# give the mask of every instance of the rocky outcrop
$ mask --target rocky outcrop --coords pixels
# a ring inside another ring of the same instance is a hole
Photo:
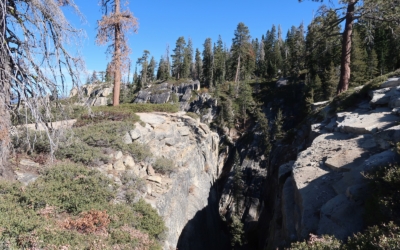
[[[185,83],[175,84],[166,82],[158,84],[154,84],[140,91],[134,101],[136,103],[151,103],[155,104],[174,103],[179,103],[180,110],[199,114],[201,122],[209,124],[214,118],[217,112],[217,102],[209,93],[197,93],[200,89],[200,81],[189,81]]]
[[[148,145],[150,150],[154,157],[172,159],[174,164],[174,171],[169,174],[157,174],[152,167],[153,162],[136,163],[125,156],[114,156],[115,162],[107,168],[119,171],[129,171],[146,180],[146,191],[144,197],[146,201],[156,208],[163,218],[168,229],[164,249],[175,249],[182,231],[188,222],[194,218],[197,213],[208,206],[209,193],[218,176],[218,149],[219,139],[218,135],[210,130],[207,125],[198,122],[182,112],[177,114],[155,113],[138,113],[144,125],[136,122],[134,130],[130,131],[129,135],[132,141],[136,141]],[[212,237],[206,232],[198,232],[202,238]]]
[[[81,94],[82,99],[80,103],[79,102],[80,105],[97,106],[105,106],[111,103],[111,98],[110,96],[113,90],[112,89],[112,85],[107,83],[97,83],[93,84],[88,84],[84,85],[79,88],[75,87],[70,91],[70,95],[69,98],[71,98],[77,96]]]
[[[180,102],[181,110],[185,110],[185,105],[187,105],[192,95],[192,91],[196,90],[196,91],[200,90],[200,81],[190,81],[186,83],[174,84],[166,82],[163,83],[150,85],[146,88],[140,91],[134,102],[137,103],[146,103],[148,102],[157,104],[161,104],[169,102],[173,102],[177,101]],[[174,100],[175,99],[170,97],[172,97],[172,93],[174,93],[178,99]]]
[[[291,242],[306,239],[310,233],[321,235],[328,234],[343,240],[355,233],[364,230],[363,213],[369,190],[369,186],[364,174],[398,161],[399,158],[393,147],[400,139],[399,117],[393,114],[392,109],[398,107],[396,101],[400,96],[397,85],[397,77],[383,84],[383,88],[370,92],[372,100],[360,102],[352,110],[339,113],[329,116],[329,112],[324,112],[325,118],[321,122],[310,125],[310,129],[302,129],[305,134],[303,142],[297,141],[291,147],[298,145],[294,150],[300,150],[294,160],[282,165],[276,170],[271,169],[269,175],[274,175],[277,185],[276,189],[275,210],[269,229],[269,239],[267,243],[269,248],[286,245]],[[275,157],[272,156],[271,166]]]

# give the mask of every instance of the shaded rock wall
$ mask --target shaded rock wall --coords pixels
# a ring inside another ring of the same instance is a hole
[[[258,230],[259,238],[259,249],[267,248],[272,249],[281,246],[287,246],[292,242],[306,239],[310,233],[321,235],[329,234],[343,240],[354,233],[362,231],[365,227],[363,219],[364,206],[369,190],[368,183],[362,173],[373,171],[382,166],[386,166],[399,160],[393,146],[400,141],[398,123],[400,119],[395,113],[397,107],[393,100],[398,98],[397,87],[392,85],[391,89],[384,89],[371,92],[372,101],[362,101],[346,112],[329,115],[329,112],[320,112],[326,116],[317,122],[318,118],[310,118],[296,133],[290,144],[278,143],[271,154],[271,161],[269,167],[263,202],[270,205],[265,206],[260,217]]]

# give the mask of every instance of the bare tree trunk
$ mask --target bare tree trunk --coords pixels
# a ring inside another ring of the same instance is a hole
[[[240,54],[238,58],[238,62],[235,78],[235,83],[239,82],[238,81],[240,69]]]
[[[113,106],[117,106],[119,105],[119,101],[121,84],[121,24],[119,23],[115,25],[115,40],[114,47],[115,45],[114,58],[114,73],[115,71],[114,78],[114,85],[113,102]],[[120,12],[120,0],[115,0],[115,15],[119,16]]]
[[[350,66],[351,58],[351,52],[352,40],[351,40],[354,18],[355,5],[359,0],[351,0],[348,4],[346,16],[345,29],[344,28],[343,39],[341,59],[341,65],[340,80],[337,89],[337,94],[344,92],[348,89],[350,76],[351,72]]]
[[[3,172],[6,162],[9,151],[10,137],[9,138],[10,125],[10,116],[8,106],[10,103],[10,84],[8,75],[9,69],[9,63],[7,50],[6,43],[6,1],[2,1],[0,4],[0,68],[0,168]]]

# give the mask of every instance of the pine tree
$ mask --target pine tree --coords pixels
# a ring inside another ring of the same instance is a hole
[[[379,72],[378,63],[379,65],[378,58],[377,54],[375,50],[376,49],[370,49],[368,54],[367,67],[367,75],[368,79],[372,79],[377,76],[378,76]]]
[[[101,82],[104,82],[105,80],[105,76],[106,72],[104,71],[99,71],[100,76],[101,78]]]
[[[114,81],[114,75],[110,63],[107,64],[105,79],[106,82],[110,82]]]
[[[141,81],[142,85],[146,85],[148,81],[147,74],[149,64],[148,59],[150,52],[148,50],[144,50],[143,53],[142,57],[137,59],[137,64],[141,64],[142,68],[141,73]]]
[[[314,89],[311,87],[309,87],[308,95],[305,100],[306,106],[306,112],[307,114],[311,113],[312,109],[312,103],[313,105],[315,101],[314,100]]]
[[[312,88],[314,91],[314,98],[313,96],[314,102],[322,101],[323,99],[324,94],[323,93],[322,83],[321,79],[317,73],[313,82]]]
[[[193,60],[193,48],[192,41],[189,37],[188,43],[184,50],[184,56],[182,73],[182,77],[185,78],[186,78],[190,77],[190,71]]]
[[[336,71],[336,67],[334,65],[332,61],[329,67],[327,71],[326,69],[325,72],[324,77],[325,81],[323,84],[323,91],[324,99],[327,100],[332,99],[330,98],[334,97],[336,91],[336,87],[339,79]]]
[[[231,60],[233,71],[237,73],[235,73],[235,80],[236,84],[242,78],[241,74],[243,73],[247,74],[250,72],[243,72],[248,68],[246,64],[248,62],[247,57],[253,57],[255,61],[255,54],[251,55],[253,52],[252,47],[250,43],[250,34],[248,27],[244,23],[240,22],[237,27],[234,33],[234,37],[232,40],[232,44],[231,51],[232,55]]]
[[[246,82],[242,82],[240,85],[238,100],[237,102],[239,103],[240,110],[239,112],[240,116],[243,120],[243,129],[245,126],[245,124],[247,120],[247,111],[251,110],[250,109],[254,104],[253,98],[252,95],[252,90],[251,86],[247,83]]]
[[[212,88],[213,72],[213,66],[214,68],[213,62],[212,43],[211,38],[207,38],[204,43],[203,57],[202,66],[203,66],[202,70],[203,78],[203,82],[206,87]]]
[[[257,54],[256,65],[256,76],[260,77],[264,77],[266,73],[265,68],[265,53],[264,44],[264,40],[261,40],[258,47],[259,49]]]
[[[163,77],[164,76],[165,64],[163,57],[161,57],[159,62],[157,72],[157,77],[156,75],[157,80],[164,80]]]
[[[151,82],[155,80],[154,79],[155,70],[157,66],[156,64],[157,64],[154,58],[155,57],[152,57],[148,66],[146,74],[147,75],[146,77],[150,83]]]
[[[224,101],[222,101],[221,106],[222,120],[224,124],[229,130],[234,127],[234,115],[232,107],[232,102],[230,98],[228,98]]]
[[[278,110],[274,123],[274,133],[275,139],[282,139],[284,137],[283,124],[283,117],[281,109],[278,109]]]
[[[237,150],[235,150],[234,159],[234,163],[233,168],[234,172],[233,181],[233,197],[235,201],[235,213],[238,217],[240,214],[240,203],[243,197],[243,175],[241,166],[240,161],[240,157]]]
[[[94,84],[98,82],[97,72],[94,70],[90,79],[90,81],[93,85]]]
[[[262,111],[260,107],[258,107],[255,111],[255,113],[259,127],[259,131],[261,132],[262,138],[261,143],[261,147],[259,148],[264,148],[264,154],[267,158],[268,160],[269,153],[271,149],[270,139],[269,132],[270,134],[269,128],[269,124],[268,120],[266,116]]]
[[[177,41],[176,42],[176,46],[174,50],[173,49],[174,54],[172,56],[171,54],[172,60],[172,76],[176,78],[177,79],[181,79],[179,78],[184,77],[184,70],[185,70],[184,66],[185,50],[186,42],[184,38],[185,37],[179,37]]]
[[[193,77],[197,80],[199,80],[203,78],[203,73],[202,75],[203,67],[202,60],[200,52],[196,47],[195,60],[195,77]]]
[[[213,81],[215,86],[217,86],[217,84],[222,84],[225,78],[225,67],[226,59],[221,36],[219,36],[219,38],[217,42],[217,46],[215,47],[214,54],[214,66]]]
[[[276,28],[273,24],[271,30],[268,30],[266,34],[265,43],[265,54],[266,60],[267,60],[273,64],[275,63],[274,50],[274,46],[276,42]]]
[[[244,226],[240,219],[236,215],[232,215],[232,221],[229,227],[230,231],[231,239],[231,246],[233,247],[237,246],[241,246],[245,243],[244,240],[244,235],[245,231],[244,230]]]
[[[351,71],[350,80],[351,85],[356,86],[364,84],[367,80],[367,69],[368,67],[366,62],[368,57],[367,53],[362,43],[357,30],[354,30],[352,38],[351,62],[350,67],[351,67]]]
[[[269,79],[273,79],[275,76],[277,72],[277,70],[275,66],[272,61],[269,60],[268,62],[267,69],[267,74]]]

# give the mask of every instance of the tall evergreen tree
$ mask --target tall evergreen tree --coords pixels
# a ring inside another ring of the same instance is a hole
[[[174,54],[172,56],[171,54],[172,60],[172,72],[174,73],[171,75],[177,79],[181,79],[179,78],[184,77],[185,73],[184,72],[185,68],[184,64],[185,54],[186,41],[185,41],[184,37],[179,37],[177,41],[176,42],[176,46],[174,50],[173,49]]]
[[[214,85],[220,84],[224,82],[225,76],[225,72],[226,66],[225,68],[226,58],[223,43],[221,36],[219,36],[219,38],[217,42],[217,46],[215,47],[214,54],[214,71],[213,75],[214,81]]]
[[[350,82],[351,85],[356,86],[364,84],[367,80],[367,66],[368,68],[366,61],[368,57],[367,51],[366,50],[360,38],[358,31],[356,29],[353,31],[352,38],[351,63],[350,65],[351,69]]]
[[[260,77],[264,77],[265,75],[265,57],[264,40],[259,41],[258,50],[256,61],[256,76]]]
[[[372,79],[378,75],[379,74],[378,61],[378,57],[376,52],[374,48],[367,50],[368,54],[367,65],[367,75],[368,79]]]
[[[146,78],[147,78],[149,82],[150,82],[154,81],[155,71],[155,70],[157,66],[157,64],[154,58],[155,57],[151,57],[151,59],[148,66],[146,74],[147,74]]]
[[[345,7],[346,10],[343,15],[337,19],[337,23],[345,22],[344,29],[342,36],[341,64],[340,77],[339,83],[337,89],[337,94],[340,94],[348,89],[351,72],[350,63],[351,65],[352,36],[354,23],[358,20],[379,23],[387,23],[398,24],[400,21],[400,9],[397,2],[382,0],[367,1],[357,0],[348,0],[344,1],[339,1],[344,7],[335,9],[336,12],[342,11]],[[333,11],[324,6],[320,9],[323,11]],[[322,0],[312,0],[320,2]]]
[[[252,90],[251,86],[247,83],[246,82],[242,82],[240,85],[238,100],[239,105],[240,109],[239,113],[241,118],[243,119],[243,129],[245,126],[245,124],[247,120],[247,113],[254,104],[253,98],[252,95]]]
[[[214,65],[213,64],[213,60],[212,43],[211,38],[207,38],[204,43],[203,57],[202,66],[203,78],[203,82],[206,87],[212,87],[213,73],[213,69]]]
[[[337,67],[335,67],[332,61],[329,67],[329,68],[324,71],[324,81],[322,86],[323,90],[323,92],[324,100],[328,100],[335,96],[336,89],[337,84],[339,77],[337,76],[339,76],[337,72]]]
[[[273,24],[271,30],[268,30],[266,34],[265,43],[265,54],[267,61],[272,63],[273,64],[275,63],[274,52],[274,46],[276,42],[276,28]]]
[[[240,22],[237,27],[234,33],[234,37],[232,40],[232,45],[231,49],[232,55],[231,59],[232,67],[236,73],[235,74],[235,82],[237,82],[242,78],[241,74],[244,73],[245,76],[251,72],[245,72],[250,68],[245,64],[251,61],[246,59],[249,57],[253,57],[255,60],[255,56],[253,53],[252,47],[250,43],[250,33],[248,27],[244,23]]]
[[[137,64],[141,64],[142,69],[141,72],[141,81],[143,85],[146,85],[148,81],[147,74],[149,64],[148,59],[150,52],[148,50],[144,50],[143,53],[142,57],[138,58],[137,63]]]
[[[187,78],[190,77],[191,66],[193,61],[193,46],[192,41],[189,37],[188,43],[184,50],[184,58],[183,65],[182,76],[183,78]]]
[[[97,83],[98,81],[97,72],[94,70],[90,79],[90,81],[93,85],[93,83]]]
[[[203,66],[202,61],[201,54],[198,48],[196,48],[195,57],[195,74],[194,79],[199,80],[201,80],[203,77]]]
[[[284,137],[283,124],[283,116],[281,108],[280,110],[279,108],[274,122],[274,135],[275,139],[282,139]]]
[[[235,202],[235,214],[240,217],[240,203],[243,197],[243,177],[242,168],[240,162],[240,157],[238,152],[236,148],[234,156],[234,163],[233,170],[234,168],[233,185],[233,195]]]

